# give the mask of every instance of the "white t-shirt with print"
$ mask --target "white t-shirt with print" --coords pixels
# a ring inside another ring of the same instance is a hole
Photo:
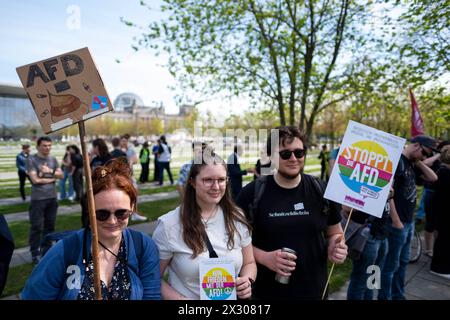
[[[182,227],[180,219],[180,206],[176,209],[162,216],[158,220],[158,224],[152,236],[159,249],[160,259],[164,260],[168,259],[172,259],[168,266],[169,282],[170,286],[184,296],[191,299],[200,299],[199,270],[199,260],[209,258],[209,253],[207,249],[193,260],[192,257],[192,250],[185,244],[182,234]],[[239,275],[243,261],[242,248],[246,247],[251,244],[251,237],[248,228],[241,223],[236,223],[237,232],[234,237],[234,247],[231,251],[227,247],[227,240],[228,240],[222,208],[219,208],[215,215],[208,221],[206,230],[211,243],[219,258],[230,258],[234,261],[236,276]]]

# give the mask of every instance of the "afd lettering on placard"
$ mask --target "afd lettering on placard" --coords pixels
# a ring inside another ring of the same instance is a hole
[[[82,59],[77,55],[73,54],[67,54],[59,57],[59,63],[56,58],[45,61],[43,63],[46,73],[36,64],[34,64],[29,67],[27,79],[27,88],[34,86],[35,78],[38,77],[45,83],[56,80],[55,73],[57,70],[56,64],[61,63],[64,73],[66,77],[70,77],[81,73],[84,69],[84,63]]]
[[[375,186],[378,180],[379,174],[378,168],[380,164],[385,171],[389,163],[389,158],[385,156],[372,151],[370,151],[353,146],[350,146],[345,148],[342,155],[347,161],[347,165],[352,167],[354,164],[354,168],[349,178],[351,180],[355,180],[362,183],[366,182],[369,186]]]

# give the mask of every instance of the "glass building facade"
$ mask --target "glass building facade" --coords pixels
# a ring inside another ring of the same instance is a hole
[[[23,88],[18,86],[4,85],[0,85],[0,126],[10,128],[39,125],[35,112]]]

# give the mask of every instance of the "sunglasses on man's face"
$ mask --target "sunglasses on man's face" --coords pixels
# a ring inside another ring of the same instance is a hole
[[[421,152],[424,157],[428,158],[432,156],[433,155],[432,152],[428,152],[421,144],[420,148],[421,146]]]
[[[291,150],[285,150],[279,151],[279,156],[280,154],[281,159],[286,160],[290,159],[293,153],[296,158],[299,159],[305,156],[305,150],[303,149],[297,148],[299,149]]]
[[[108,220],[111,214],[114,214],[117,219],[122,221],[128,218],[133,212],[132,210],[126,209],[119,209],[114,212],[104,209],[98,209],[100,210],[96,210],[96,219],[99,221],[104,221]]]

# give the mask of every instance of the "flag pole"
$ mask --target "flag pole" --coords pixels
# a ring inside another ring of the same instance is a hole
[[[327,281],[325,287],[323,291],[321,300],[323,300],[327,291],[330,280],[336,263],[334,261],[333,263],[329,273]],[[346,224],[344,228],[343,232],[344,242],[345,240],[345,234],[350,221],[352,215],[353,209],[352,207],[348,216]]]
[[[98,237],[97,226],[95,214],[95,207],[92,184],[90,163],[87,151],[86,144],[86,133],[85,128],[84,121],[78,122],[80,139],[83,158],[84,174],[85,172],[86,182],[87,188],[86,189],[89,217],[92,239],[91,243],[92,249],[92,257],[94,268],[94,283],[95,295],[97,300],[102,300],[101,288],[100,281],[100,271],[99,256]]]

